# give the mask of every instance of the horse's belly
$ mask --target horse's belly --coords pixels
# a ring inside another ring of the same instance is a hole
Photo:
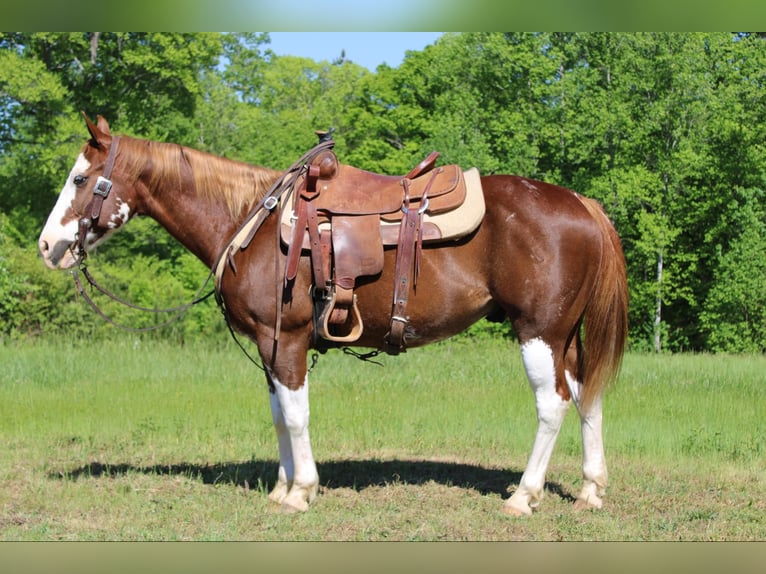
[[[448,338],[462,332],[494,309],[494,304],[486,288],[478,286],[456,285],[452,282],[447,285],[436,285],[419,282],[415,291],[410,293],[407,304],[405,316],[407,323],[405,330],[406,347],[421,346]],[[357,290],[359,306],[364,323],[364,332],[357,344],[366,347],[380,347],[390,328],[393,303],[393,294],[388,292],[388,297],[382,297],[377,293],[363,289]]]

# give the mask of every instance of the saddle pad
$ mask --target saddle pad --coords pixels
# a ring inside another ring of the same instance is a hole
[[[462,204],[454,210],[436,214],[424,213],[424,225],[423,242],[432,244],[454,240],[469,234],[477,228],[483,219],[486,210],[479,171],[476,167],[463,172],[466,185],[466,197]],[[397,245],[400,223],[381,220],[380,229],[383,245]],[[290,244],[293,211],[290,205],[283,205],[282,214],[281,239],[286,246]],[[320,232],[329,231],[331,226],[329,219],[320,223]],[[311,249],[306,235],[301,248],[307,250]]]
[[[482,221],[485,213],[485,204],[479,171],[476,167],[463,172],[466,184],[466,199],[457,209],[437,215],[424,214],[424,222],[435,226],[439,229],[440,237],[434,240],[439,241],[453,240],[464,236],[474,231]],[[428,242],[428,238],[424,238],[424,242]],[[397,229],[400,225],[394,224]]]

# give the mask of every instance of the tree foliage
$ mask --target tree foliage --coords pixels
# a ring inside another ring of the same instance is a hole
[[[330,62],[271,53],[268,33],[2,33],[0,45],[0,334],[13,337],[46,333],[99,332],[105,327],[75,300],[61,275],[45,272],[36,257],[35,238],[85,135],[78,111],[105,115],[117,131],[186,145],[273,168],[285,168],[316,141],[313,131],[335,127],[336,148],[344,162],[382,173],[404,173],[434,149],[442,153],[440,161],[478,167],[482,173],[516,173],[566,186],[602,201],[623,240],[629,272],[631,345],[641,349],[758,352],[766,351],[765,191],[766,181],[766,39],[751,33],[449,33],[421,51],[410,51],[398,69],[383,64],[373,73],[342,57]],[[94,256],[103,271],[126,295],[150,302],[188,299],[207,271],[151,221],[134,221]],[[213,308],[194,313],[170,335],[182,340],[223,329]]]

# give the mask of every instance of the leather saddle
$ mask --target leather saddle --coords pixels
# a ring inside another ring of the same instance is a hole
[[[326,341],[349,343],[357,340],[364,330],[354,290],[357,277],[378,275],[384,268],[384,246],[396,246],[397,253],[391,327],[383,346],[387,353],[396,354],[405,349],[404,330],[407,323],[406,307],[411,288],[416,284],[422,244],[453,240],[474,231],[483,217],[485,207],[477,170],[462,171],[457,165],[434,166],[439,152],[433,152],[405,176],[390,176],[373,173],[340,163],[332,149],[326,149],[315,157],[296,181],[291,205],[282,205],[281,237],[288,250],[285,283],[288,288],[297,274],[298,262],[303,251],[310,251],[313,272],[317,335]]]

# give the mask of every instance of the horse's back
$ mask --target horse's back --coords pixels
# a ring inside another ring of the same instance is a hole
[[[527,317],[530,324],[548,321],[539,311],[551,308],[551,301],[574,302],[572,294],[584,285],[588,290],[599,259],[600,241],[598,228],[576,194],[564,188],[516,176],[499,175],[482,177],[486,206],[485,217],[480,226],[467,237],[437,245],[424,246],[417,285],[408,307],[410,333],[407,346],[419,346],[459,333],[483,316]],[[362,280],[356,289],[365,326],[360,346],[373,346],[389,328],[396,250],[386,249],[383,272],[378,276]]]
[[[513,175],[493,175],[481,177],[487,209],[491,216],[506,218],[501,226],[507,230],[521,227],[526,230],[537,228],[545,229],[553,225],[561,226],[562,232],[566,222],[592,226],[593,220],[575,192],[566,188],[540,181]],[[521,223],[517,221],[520,217]]]

